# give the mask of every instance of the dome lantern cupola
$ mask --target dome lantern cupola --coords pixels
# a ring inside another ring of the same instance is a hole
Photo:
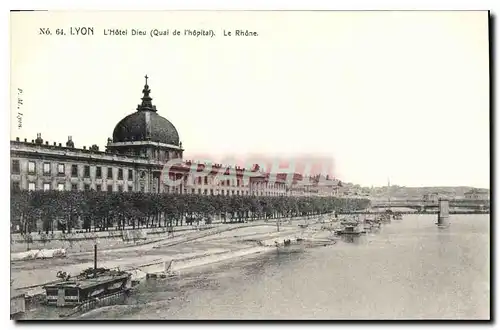
[[[179,135],[174,125],[168,120],[158,114],[156,107],[152,103],[152,99],[150,95],[151,91],[148,84],[149,77],[146,74],[144,87],[142,91],[143,95],[142,99],[142,103],[137,106],[137,111],[123,118],[116,126],[113,132],[112,143],[122,143],[126,142],[131,143],[143,141],[155,142],[173,146],[179,149]]]
[[[152,99],[150,96],[151,89],[150,91],[147,81],[149,77],[146,74],[145,79],[145,84],[144,88],[142,92],[143,93],[142,102],[137,108],[138,111],[152,111],[157,112],[156,108],[157,107],[152,104]]]

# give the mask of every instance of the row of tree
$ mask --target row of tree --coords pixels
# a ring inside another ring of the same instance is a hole
[[[248,196],[240,196],[164,194],[153,194],[137,192],[115,193],[89,191],[85,192],[59,191],[19,191],[11,193],[11,223],[14,230],[23,233],[60,230],[69,232],[73,230],[98,231],[117,229],[153,227],[165,227],[204,222],[209,224],[214,217],[220,217],[225,222],[241,222],[255,219],[283,217],[312,216],[337,211],[341,212],[352,211],[368,207],[369,201],[365,199],[343,199],[330,197]]]

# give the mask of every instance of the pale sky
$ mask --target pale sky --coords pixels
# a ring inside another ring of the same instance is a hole
[[[11,138],[34,139],[39,132],[51,145],[54,141],[64,143],[71,134],[77,148],[98,143],[102,151],[118,120],[137,110],[144,82],[144,75],[148,73],[152,99],[160,114],[176,125],[188,160],[210,153],[216,159],[223,155],[244,159],[246,154],[281,155],[310,155],[333,158],[335,163],[334,174],[339,179],[367,186],[393,184],[409,186],[452,186],[465,185],[489,188],[489,89],[488,12],[144,12],[28,12],[11,14],[12,84]],[[151,30],[214,29],[215,38],[178,36],[156,37],[130,35],[133,28]],[[91,36],[56,36],[56,28],[63,28],[68,35],[70,26],[93,26],[95,34]],[[257,31],[258,37],[223,37],[223,29]],[[23,89],[22,128],[17,128],[17,88]],[[113,28],[128,29],[128,36],[103,36],[103,30]],[[38,35],[40,27],[51,28],[53,36]]]

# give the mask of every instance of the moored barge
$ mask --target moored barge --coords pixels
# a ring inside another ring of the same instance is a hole
[[[66,311],[60,314],[61,317],[68,317],[76,314],[83,313],[95,308],[111,305],[124,298],[129,292],[132,287],[131,274],[127,272],[118,270],[112,270],[104,268],[97,268],[97,244],[94,247],[94,267],[86,270],[74,278],[63,272],[58,272],[57,276],[63,281],[54,283],[44,286],[46,293],[46,303],[47,305],[65,309]]]
[[[59,307],[73,307],[81,304],[89,300],[128,290],[131,288],[131,275],[126,272],[100,269],[100,271],[88,276],[89,271],[82,273],[84,275],[78,277],[74,280],[69,280],[45,286],[46,294],[46,304]]]
[[[358,235],[365,234],[366,232],[359,222],[349,221],[343,221],[341,224],[341,228],[338,229],[334,232],[338,235]]]

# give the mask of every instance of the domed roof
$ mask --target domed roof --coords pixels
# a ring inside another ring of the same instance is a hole
[[[146,83],[143,90],[142,104],[137,107],[137,112],[131,114],[122,119],[116,126],[113,132],[113,142],[148,141],[152,141],[179,146],[179,136],[177,131],[173,124],[168,120],[156,113],[156,106],[152,106],[152,98],[149,96],[150,90],[147,84],[147,75],[146,77]]]
[[[113,132],[113,142],[142,141],[147,140],[179,146],[179,136],[177,130],[171,122],[154,112],[138,111],[122,119],[116,126]]]

